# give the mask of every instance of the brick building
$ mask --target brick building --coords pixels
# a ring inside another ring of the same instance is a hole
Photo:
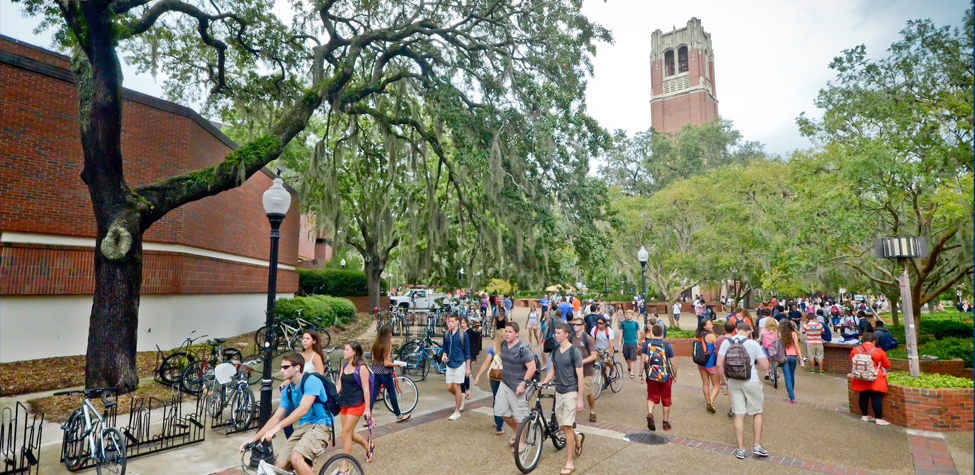
[[[80,178],[83,160],[78,127],[78,106],[68,58],[0,35],[0,337],[0,362],[85,353],[94,282],[93,257],[95,226],[88,190]],[[218,337],[247,333],[263,325],[266,300],[270,227],[262,206],[262,194],[271,184],[271,173],[265,169],[236,189],[180,207],[153,225],[144,235],[144,265],[138,341],[139,351],[173,347],[191,332]],[[122,147],[127,181],[132,188],[178,173],[195,170],[217,163],[237,146],[209,122],[190,109],[126,89],[124,96]],[[292,296],[297,288],[300,231],[299,202],[295,197],[281,229],[278,286],[279,296]]]
[[[714,120],[718,117],[718,103],[715,90],[714,59],[710,35],[703,30],[699,19],[691,18],[685,27],[665,33],[658,29],[653,32],[651,42],[651,84],[652,88],[651,111],[652,126],[657,132],[676,133],[687,123],[696,125]]]

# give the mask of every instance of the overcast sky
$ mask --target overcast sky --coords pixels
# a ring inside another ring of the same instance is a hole
[[[610,29],[615,37],[614,45],[600,45],[594,62],[595,71],[588,90],[589,111],[607,130],[624,129],[633,133],[650,127],[650,41],[653,30],[669,31],[674,27],[683,27],[691,17],[700,17],[704,30],[711,34],[715,60],[715,81],[720,115],[732,120],[747,140],[756,140],[766,144],[768,152],[784,154],[811,144],[798,133],[794,119],[803,111],[819,116],[811,104],[817,93],[835,75],[826,67],[842,50],[863,43],[871,57],[881,58],[909,19],[929,18],[939,25],[960,26],[963,13],[970,3],[962,0],[866,0],[714,1],[660,2],[644,0],[586,0],[584,11],[591,20]],[[0,34],[45,47],[51,47],[50,35],[36,36],[32,32],[38,21],[23,18],[17,5],[8,0],[0,0]],[[137,76],[125,66],[125,87],[156,96],[161,96],[161,88],[148,76]]]

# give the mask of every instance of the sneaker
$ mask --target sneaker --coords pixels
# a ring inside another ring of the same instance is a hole
[[[650,431],[655,431],[656,429],[654,421],[654,418],[652,414],[648,414],[647,419],[647,426]]]
[[[735,456],[739,459],[745,459],[746,457],[746,453],[744,449],[736,449],[734,453]]]
[[[764,377],[764,380],[770,380],[770,377],[767,373]]]
[[[466,404],[464,400],[462,398],[461,403],[459,409],[459,411],[463,411],[465,407]]]
[[[448,419],[449,421],[453,421],[457,420],[461,417],[461,413],[459,412],[454,412]]]
[[[876,420],[872,417],[865,415],[863,416],[862,416],[860,420],[864,422],[872,422]]]
[[[589,422],[596,422],[597,420],[596,416],[594,413],[590,413],[589,418]]]
[[[817,373],[812,369],[809,369],[808,372],[809,374],[813,374]]]
[[[667,421],[663,421],[662,428],[663,426],[663,430],[668,431],[672,429],[672,428],[671,424]]]
[[[876,423],[877,425],[886,426],[891,424],[885,420],[881,419],[876,419]]]
[[[769,454],[763,447],[759,445],[760,446],[754,446],[752,452],[752,453],[761,457],[765,457],[769,456]]]
[[[729,409],[728,414],[727,414],[729,418],[733,418],[734,416],[734,414],[733,409]]]

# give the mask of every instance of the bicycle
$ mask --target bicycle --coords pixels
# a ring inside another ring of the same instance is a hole
[[[416,350],[405,359],[406,365],[403,370],[407,374],[419,376],[418,381],[423,381],[429,373],[431,365],[435,368],[439,374],[445,374],[447,368],[446,363],[441,363],[441,356],[443,353],[443,349],[438,347],[423,347]]]
[[[225,360],[243,362],[240,350],[236,348],[222,348],[222,343],[226,342],[226,338],[215,338],[205,342],[210,351],[208,355],[188,365],[181,376],[180,387],[182,391],[195,395],[201,394],[204,388],[213,379],[215,366]],[[253,355],[248,358],[248,365],[255,364],[260,355]],[[259,362],[263,365],[263,358]]]
[[[537,466],[545,440],[550,438],[556,450],[562,450],[566,444],[565,435],[558,423],[555,413],[555,394],[542,394],[542,390],[552,387],[552,384],[542,385],[533,381],[522,379],[526,383],[527,398],[535,395],[535,404],[528,415],[519,426],[515,436],[514,455],[516,466],[523,473],[528,474]],[[541,402],[541,398],[553,398],[553,405],[550,418],[546,419],[544,410]],[[523,444],[525,449],[520,451]]]
[[[593,367],[599,371],[594,371],[593,378],[593,384],[594,398],[598,399],[603,390],[608,386],[615,393],[619,392],[622,387],[623,381],[622,377],[623,373],[623,367],[621,363],[614,360],[615,352],[611,357],[606,350],[598,350],[599,356]],[[611,368],[615,369],[616,377],[610,378],[605,372],[606,368],[602,363],[607,360],[612,362]]]
[[[363,468],[356,458],[348,454],[340,453],[330,457],[319,471],[317,475],[365,475]],[[241,455],[241,471],[247,474],[268,475],[296,475],[295,471],[287,471],[279,468],[262,460],[258,462],[256,467],[252,467],[243,460],[246,454],[259,444],[253,442],[246,445],[244,450]],[[252,471],[251,468],[256,468],[256,472]],[[345,470],[341,467],[346,464]]]
[[[211,417],[216,418],[222,413],[224,408],[229,404],[231,411],[231,421],[235,429],[242,430],[248,426],[253,418],[256,406],[254,394],[248,384],[248,376],[252,368],[237,362],[222,363],[214,369],[214,379],[207,385],[206,406]]]
[[[156,380],[165,385],[172,386],[179,384],[181,379],[182,373],[188,365],[195,361],[198,355],[191,349],[195,341],[208,336],[206,334],[192,339],[193,330],[190,334],[179,347],[173,349],[169,355],[164,356],[162,351],[157,344],[157,361],[162,361],[157,365]]]
[[[296,309],[295,318],[278,320],[271,326],[273,347],[276,352],[291,351],[299,352],[302,350],[301,343],[301,337],[307,330],[314,330],[319,336],[319,343],[324,347],[329,345],[331,341],[331,336],[327,329],[317,326],[301,317],[302,309]],[[255,335],[255,342],[258,348],[264,348],[268,338],[267,334],[268,328],[266,326],[259,329]]]
[[[79,470],[89,458],[94,460],[96,471],[99,475],[104,472],[119,475],[124,475],[126,467],[126,444],[120,432],[106,423],[107,410],[117,404],[117,399],[111,402],[106,394],[117,394],[117,388],[95,388],[86,390],[72,390],[56,392],[56,396],[80,393],[84,395],[83,405],[72,412],[63,426],[62,460],[69,471]],[[105,412],[100,413],[90,401],[92,397],[101,396]]]
[[[397,401],[401,414],[410,414],[415,408],[419,398],[418,389],[415,383],[411,378],[404,376],[397,376],[394,370],[393,375],[394,386],[396,390]],[[389,411],[393,412],[392,403],[388,396],[386,387],[384,385],[377,395],[377,400],[381,399]]]
[[[432,339],[432,333],[427,332],[424,338],[416,338],[405,342],[400,348],[397,357],[401,360],[406,360],[408,356],[415,352],[418,348],[431,347],[441,347],[441,344]]]

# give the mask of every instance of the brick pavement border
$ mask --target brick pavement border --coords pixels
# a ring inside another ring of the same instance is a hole
[[[908,430],[912,458],[914,465],[915,475],[957,475],[958,471],[950,454],[945,441],[939,434],[915,430]]]

